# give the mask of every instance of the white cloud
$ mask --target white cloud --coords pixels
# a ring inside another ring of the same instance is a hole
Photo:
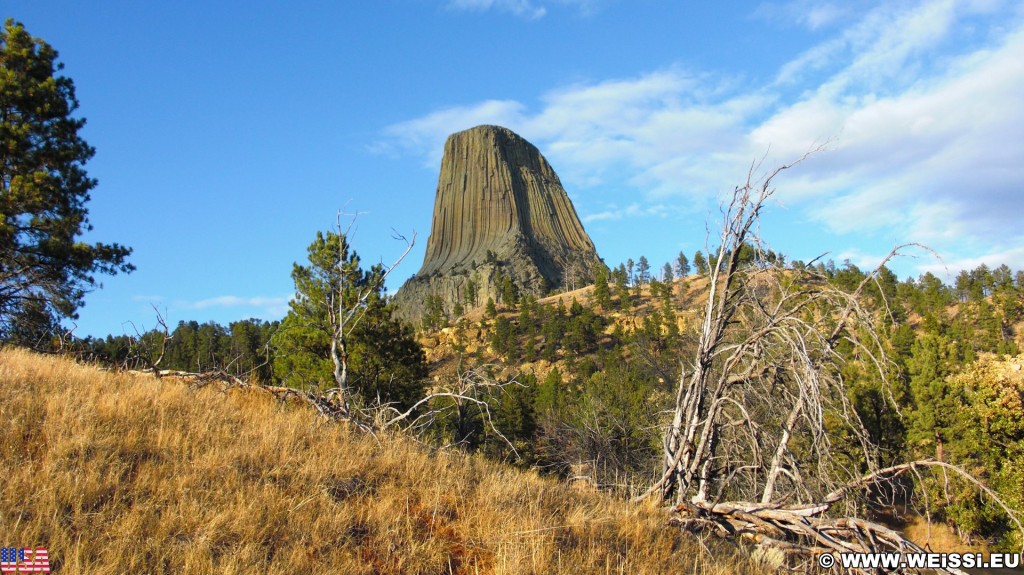
[[[624,214],[621,210],[611,209],[596,213],[584,215],[581,219],[583,223],[589,223],[601,221],[616,221],[622,219]]]
[[[937,261],[919,265],[920,273],[930,272],[947,282],[952,282],[960,270],[972,270],[983,264],[992,269],[1004,264],[1014,270],[1024,270],[1024,247],[1015,247],[1007,249],[991,251],[968,257],[958,258],[945,261]]]
[[[177,307],[196,310],[206,310],[218,308],[250,308],[267,317],[273,318],[282,316],[286,314],[291,296],[277,297],[258,296],[250,297],[231,295],[226,295],[194,301],[177,301]]]
[[[619,208],[615,206],[609,206],[609,209],[601,212],[585,215],[581,218],[584,223],[589,223],[599,221],[615,221],[623,219],[625,217],[663,217],[667,215],[670,210],[669,206],[662,204],[649,204],[633,203],[624,208]]]
[[[520,103],[509,100],[488,100],[475,105],[450,107],[433,112],[423,117],[393,125],[384,130],[385,139],[374,143],[369,149],[373,152],[407,152],[423,156],[426,163],[431,167],[437,167],[443,154],[443,145],[448,134],[482,124],[495,124],[502,125],[514,130],[523,123],[525,107]]]
[[[482,123],[504,124],[540,146],[572,192],[584,195],[598,186],[634,196],[639,204],[665,204],[670,197],[714,198],[746,173],[751,161],[766,154],[765,167],[793,159],[827,140],[829,152],[817,155],[785,177],[780,198],[788,207],[823,223],[836,233],[866,233],[881,237],[929,243],[939,250],[969,250],[1014,255],[1013,246],[1024,243],[1018,220],[1024,209],[1024,108],[1019,104],[1024,85],[1024,12],[993,1],[928,0],[915,4],[883,3],[782,67],[771,84],[750,86],[726,77],[671,68],[631,77],[560,87],[541,95],[536,109],[513,100],[492,100],[442,110],[388,127],[382,146],[422,155],[436,169],[447,134]],[[800,25],[822,28],[850,19],[834,11],[810,16]],[[630,214],[614,207],[584,216],[584,221],[615,220]],[[841,11],[842,4],[820,4]]]
[[[714,152],[709,160],[708,150],[735,150],[742,142],[747,115],[759,113],[771,99],[756,93],[721,97],[721,87],[679,69],[668,69],[630,78],[562,87],[541,96],[542,109],[533,113],[522,103],[506,100],[487,100],[474,105],[447,108],[385,128],[385,141],[373,144],[373,150],[400,150],[420,154],[432,169],[439,165],[446,135],[481,124],[501,124],[517,132],[541,147],[570,188],[609,184],[605,174],[630,173],[620,183],[666,196],[677,194],[714,194],[721,190],[722,161],[733,167],[739,156],[746,162],[749,155],[736,156]],[[678,163],[680,157],[692,158],[694,162]]]
[[[815,126],[829,126],[839,135],[826,159],[809,163],[802,177],[820,183],[817,192],[821,200],[814,213],[840,232],[869,227],[903,228],[917,240],[947,243],[963,234],[994,241],[1013,233],[1015,216],[1024,209],[1024,197],[1015,192],[1024,184],[1024,142],[1016,134],[1024,133],[1024,111],[1019,108],[1019,95],[1024,93],[1024,63],[1018,57],[1024,50],[1024,32],[1019,30],[999,45],[951,59],[945,73],[919,78],[912,87],[884,99],[850,90],[837,94],[817,93],[783,110],[752,132],[754,142],[788,142],[786,152],[795,153],[815,137]]]
[[[771,2],[765,2],[758,6],[752,15],[756,18],[776,23],[791,24],[813,30],[818,30],[829,27],[850,17],[864,10],[865,1],[847,0],[843,2],[836,2],[816,0],[793,0],[785,3]]]

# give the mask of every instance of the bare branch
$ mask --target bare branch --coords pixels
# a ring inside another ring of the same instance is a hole
[[[891,481],[905,471],[934,467],[960,474],[998,504],[1021,529],[1020,519],[989,489],[961,469],[939,462],[917,462],[879,469],[879,454],[848,395],[842,367],[846,356],[838,351],[840,342],[850,342],[859,360],[886,382],[893,369],[876,315],[864,301],[869,285],[877,285],[885,265],[911,247],[931,251],[915,243],[898,245],[849,293],[816,274],[789,269],[769,260],[758,230],[761,210],[774,193],[773,179],[817,150],[813,150],[792,164],[784,165],[755,180],[761,162],[753,162],[745,181],[723,205],[719,242],[709,268],[707,297],[697,330],[696,350],[680,371],[672,417],[663,437],[663,468],[660,477],[639,499],[653,495],[675,498],[676,525],[776,547],[791,556],[809,557],[813,553],[904,551],[921,549],[899,534],[880,525],[848,516],[871,491],[862,488]],[[869,469],[864,477],[852,476],[862,464]],[[888,310],[883,291],[880,307]]]

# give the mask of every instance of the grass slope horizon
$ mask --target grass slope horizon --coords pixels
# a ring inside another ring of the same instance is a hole
[[[665,515],[655,507],[630,504],[600,493],[576,490],[549,478],[450,450],[433,451],[402,436],[375,438],[324,422],[304,406],[281,403],[262,393],[211,386],[195,390],[175,380],[106,371],[9,347],[0,350],[0,460],[5,471],[0,520],[5,545],[47,547],[54,570],[66,573],[490,573],[672,573],[756,573],[762,569],[737,555],[735,548],[715,547],[712,555],[699,542],[665,526]]]

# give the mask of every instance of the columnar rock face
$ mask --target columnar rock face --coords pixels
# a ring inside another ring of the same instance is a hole
[[[567,287],[579,287],[592,280],[597,267],[603,265],[581,223],[557,175],[536,147],[506,128],[495,126],[479,126],[450,136],[446,142],[436,196],[431,231],[422,268],[398,291],[399,317],[414,321],[421,317],[427,295],[439,296],[449,312],[459,300],[466,309],[473,307],[464,287],[475,285],[476,305],[483,305],[487,298],[497,296],[500,278],[509,277],[520,292],[540,295]]]

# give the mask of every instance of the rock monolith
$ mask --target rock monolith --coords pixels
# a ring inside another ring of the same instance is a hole
[[[557,291],[581,287],[592,281],[598,266],[604,266],[597,253],[556,173],[536,147],[507,128],[485,125],[453,134],[446,141],[435,200],[431,231],[423,264],[419,272],[405,283],[395,296],[399,318],[414,322],[422,318],[429,295],[439,298],[449,315],[459,302],[467,310],[484,305],[489,296],[500,302],[502,284],[508,277],[518,293],[542,296]]]

